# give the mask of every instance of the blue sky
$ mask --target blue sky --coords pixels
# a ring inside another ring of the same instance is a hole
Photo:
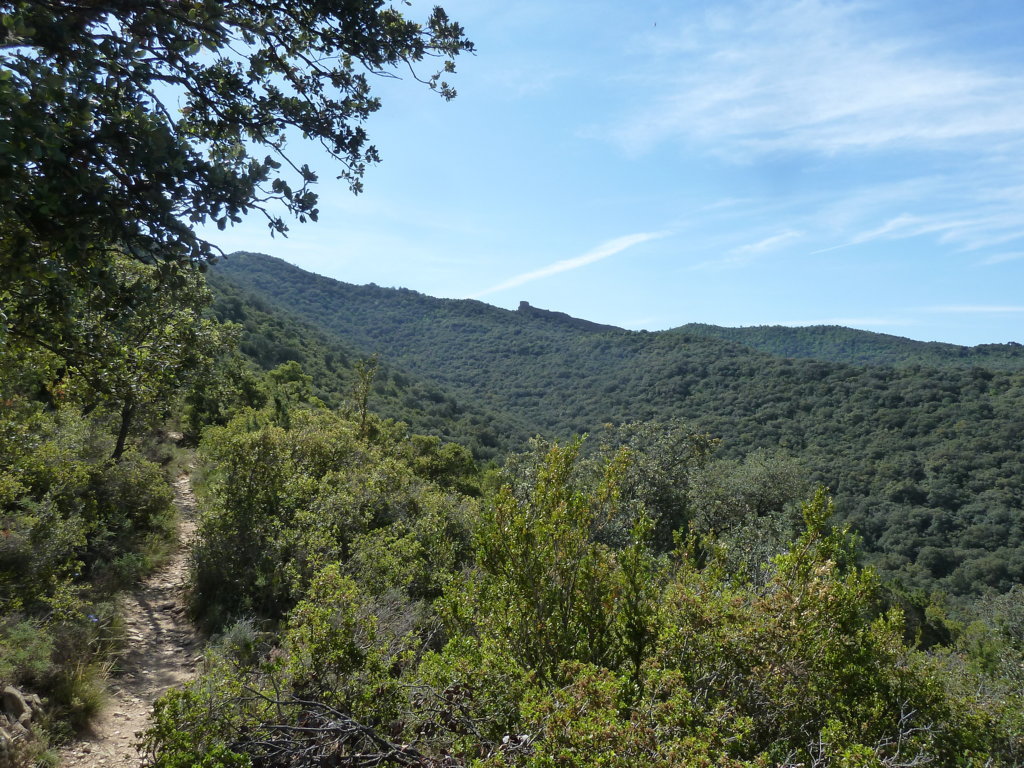
[[[410,81],[380,80],[383,108],[366,126],[384,161],[367,172],[364,193],[356,198],[334,180],[327,157],[295,146],[296,154],[320,172],[321,222],[294,226],[288,239],[270,239],[258,216],[228,231],[207,234],[225,250],[259,250],[347,282],[411,288],[436,297],[473,298],[512,309],[521,301],[625,328],[657,330],[697,321],[730,326],[773,324],[838,324],[915,338],[969,344],[1024,340],[1024,3],[1002,2],[690,2],[598,0],[440,0],[451,16],[463,24],[479,52],[458,62],[458,98],[449,104]],[[415,0],[406,13],[423,18],[430,8]]]

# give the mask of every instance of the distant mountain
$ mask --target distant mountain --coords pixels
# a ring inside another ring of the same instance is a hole
[[[235,254],[213,272],[364,355],[378,353],[390,367],[449,394],[452,399],[526,428],[498,434],[503,447],[520,447],[519,435],[537,432],[553,438],[596,429],[606,422],[682,419],[723,439],[723,455],[741,455],[758,448],[781,449],[801,459],[815,480],[829,486],[836,495],[840,515],[855,525],[878,568],[899,574],[906,583],[963,593],[989,587],[1003,590],[1024,580],[1024,373],[1014,370],[919,362],[887,366],[872,358],[869,365],[783,357],[688,327],[658,333],[634,332],[599,325],[524,305],[514,312],[471,301],[435,299],[410,290],[352,285],[316,276],[267,255]],[[931,346],[902,339],[920,356]],[[821,342],[821,356],[844,354]],[[853,331],[835,338],[876,337]],[[1009,361],[1017,353],[1010,348],[996,358]]]
[[[678,333],[704,336],[737,342],[774,355],[791,358],[806,358],[838,362],[903,366],[918,365],[937,367],[982,367],[994,370],[1024,370],[1024,346],[1015,342],[1004,344],[988,344],[970,347],[938,342],[921,342],[901,337],[830,325],[800,327],[766,326],[731,328],[702,324],[688,324],[673,330]]]
[[[242,327],[241,352],[261,368],[268,370],[291,360],[298,362],[313,379],[315,395],[331,407],[338,408],[347,404],[356,382],[355,365],[370,356],[342,337],[319,329],[272,300],[242,288],[219,268],[208,273],[208,283],[214,295],[213,314],[221,321],[237,323]],[[450,391],[408,373],[389,360],[381,360],[375,378],[371,402],[374,411],[384,417],[406,422],[413,431],[459,442],[472,449],[478,459],[490,459],[507,453],[509,445],[524,443],[533,433],[508,414],[490,412],[474,403],[458,400]]]

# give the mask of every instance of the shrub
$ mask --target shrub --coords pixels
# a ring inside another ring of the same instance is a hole
[[[50,658],[53,651],[53,639],[38,622],[30,621],[16,615],[7,616],[0,627],[0,680],[19,686],[37,687],[46,679],[50,672]]]

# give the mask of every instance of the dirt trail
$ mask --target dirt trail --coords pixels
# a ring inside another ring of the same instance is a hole
[[[143,764],[136,746],[139,734],[149,726],[153,702],[168,689],[192,678],[201,659],[201,640],[186,616],[183,598],[187,557],[195,530],[196,504],[188,475],[181,475],[174,484],[176,504],[180,513],[179,548],[168,565],[149,578],[140,590],[125,599],[125,621],[128,644],[126,652],[118,664],[119,671],[111,680],[112,695],[109,702],[85,738],[62,750],[60,765],[64,768],[104,766],[108,768],[137,768]]]

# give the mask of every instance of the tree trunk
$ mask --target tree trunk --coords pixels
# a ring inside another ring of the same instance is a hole
[[[124,453],[126,442],[135,408],[133,397],[128,397],[125,402],[121,410],[121,421],[116,444],[111,459],[115,461],[119,461]]]

